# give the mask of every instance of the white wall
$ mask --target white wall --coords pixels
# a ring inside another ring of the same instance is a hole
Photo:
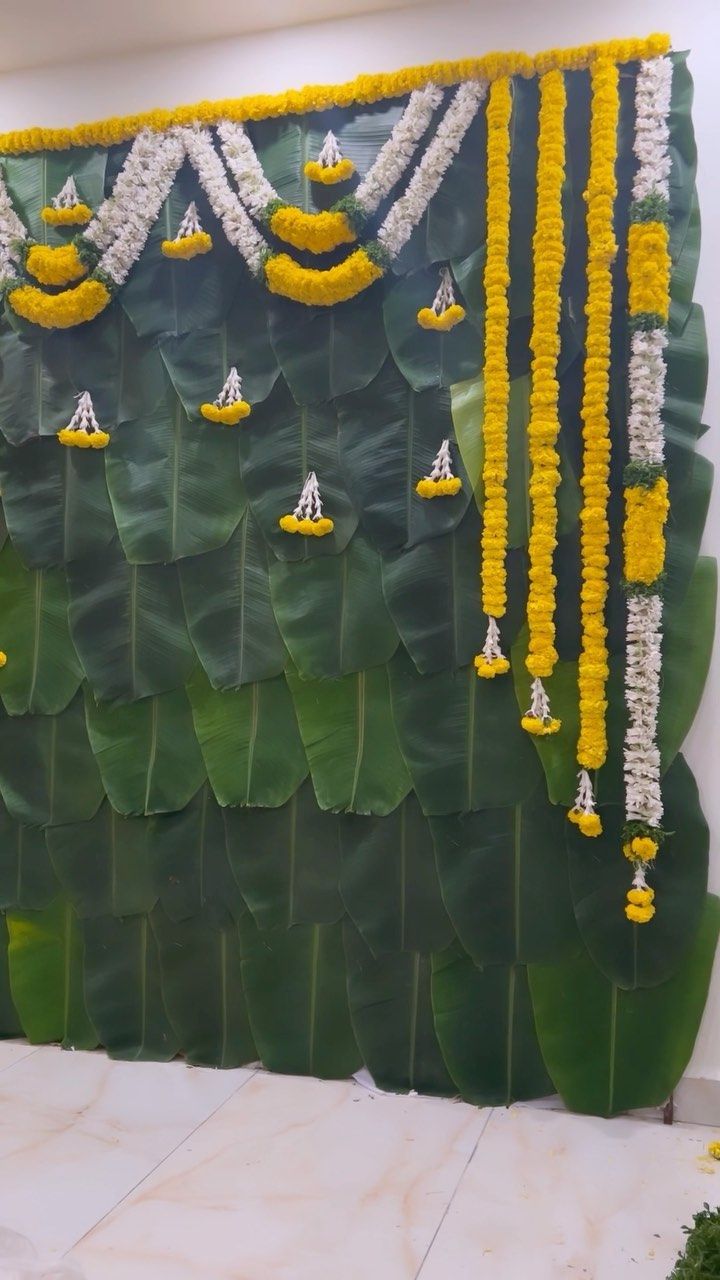
[[[145,55],[0,77],[0,131],[34,125],[56,126],[179,103],[280,90],[310,82],[333,83],[367,71],[391,70],[404,65],[478,55],[498,48],[530,51],[669,30],[675,49],[692,49],[690,65],[696,84],[694,117],[700,155],[698,180],[704,228],[704,241],[696,297],[705,306],[712,359],[705,420],[717,428],[700,445],[710,458],[720,462],[720,205],[720,182],[716,171],[720,120],[720,10],[716,0],[606,0],[593,5],[572,0],[460,0],[451,3],[288,29]],[[698,779],[712,835],[710,886],[720,892],[720,744],[715,713],[720,697],[720,656],[716,655],[702,707],[685,749]],[[720,960],[690,1073],[720,1080]],[[720,479],[718,475],[705,538],[705,550],[720,556]]]

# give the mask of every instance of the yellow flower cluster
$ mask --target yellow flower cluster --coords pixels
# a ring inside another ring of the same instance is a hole
[[[477,676],[482,678],[491,679],[498,675],[506,674],[510,668],[510,663],[508,659],[502,655],[488,660],[481,654],[473,658]]]
[[[416,486],[416,491],[422,498],[431,499],[440,496],[451,496],[456,494],[462,489],[462,481],[460,477],[442,478],[436,480],[426,477],[419,480]]]
[[[336,164],[325,166],[318,161],[310,160],[304,164],[304,173],[311,181],[326,185],[333,185],[348,180],[355,171],[355,165],[351,159],[343,157]]]
[[[532,518],[529,542],[529,590],[527,610],[529,641],[526,668],[535,677],[550,677],[558,657],[555,645],[556,578],[553,572],[553,556],[557,543],[557,512],[556,491],[560,483],[559,457],[556,446],[559,429],[557,365],[560,348],[560,288],[565,253],[562,196],[565,160],[564,121],[566,97],[563,73],[555,69],[541,77],[538,145],[536,221],[533,242],[533,323],[531,342],[533,375],[528,433],[531,474],[529,494],[532,505]],[[523,721],[530,732],[540,732]]]
[[[655,914],[655,908],[652,904],[655,892],[650,888],[645,889],[631,889],[627,895],[628,902],[625,908],[625,915],[630,922],[641,924],[649,922]]]
[[[512,108],[511,80],[504,76],[492,83],[487,107],[487,238],[484,277],[485,303],[484,373],[485,395],[483,435],[484,449],[482,480],[484,493],[481,578],[483,608],[486,614],[497,618],[505,614],[506,600],[507,509],[507,435],[510,380],[507,353],[509,310],[507,293],[509,284],[510,178],[509,162],[510,146],[509,126]]]
[[[272,255],[265,264],[265,275],[268,288],[272,292],[299,302],[316,306],[331,306],[354,297],[383,275],[383,269],[373,262],[364,249],[357,249],[342,262],[325,270],[303,267],[287,254]]]
[[[41,216],[44,222],[51,225],[60,227],[86,224],[92,217],[92,210],[83,202],[67,207],[44,206],[41,211]]]
[[[658,849],[658,843],[652,837],[646,836],[635,836],[630,840],[626,841],[623,845],[623,853],[631,861],[638,861],[646,863],[652,861],[656,857]]]
[[[586,812],[576,809],[571,809],[567,815],[568,819],[577,826],[583,835],[590,837],[594,837],[599,836],[602,832],[602,824],[600,815],[595,812]]]
[[[199,255],[208,253],[212,248],[212,238],[210,234],[201,230],[179,238],[162,241],[161,250],[164,255],[170,258],[181,260],[189,260]]]
[[[627,269],[629,285],[629,310],[631,315],[650,313],[660,316],[663,321],[667,321],[669,312],[669,290],[671,263],[669,251],[669,230],[663,223],[654,221],[640,222],[631,223],[628,233],[628,254]]]
[[[11,290],[8,295],[8,301],[19,316],[44,328],[68,328],[93,319],[105,309],[111,298],[110,292],[101,281],[91,278],[83,281],[73,289],[52,295],[47,294],[35,286],[23,285]]]
[[[246,418],[251,413],[251,406],[243,399],[227,405],[219,406],[213,403],[204,403],[200,405],[200,413],[208,421],[229,426],[235,425],[242,419]]]
[[[565,49],[552,48],[533,57],[522,53],[491,53],[479,58],[440,62],[407,68],[395,72],[364,75],[340,85],[314,85],[273,95],[263,94],[152,111],[68,128],[33,128],[0,134],[0,153],[9,154],[47,150],[62,150],[79,146],[111,146],[128,140],[144,129],[159,131],[176,126],[187,126],[197,123],[213,125],[224,119],[242,122],[377,102],[384,99],[401,97],[431,82],[445,87],[470,79],[494,80],[514,75],[541,75],[553,69],[581,70],[601,61],[624,63],[661,56],[670,49],[670,40],[666,34],[653,34],[644,39],[620,40]]]
[[[720,1141],[713,1141],[708,1144],[707,1150],[709,1155],[716,1160],[720,1160]]]
[[[0,650],[0,668],[4,667],[7,663],[7,656],[4,651]]]
[[[88,269],[79,256],[73,243],[54,247],[38,244],[32,245],[27,252],[25,264],[27,272],[44,285],[60,286],[79,280],[87,274]]]
[[[627,581],[650,585],[662,574],[665,562],[665,541],[664,528],[669,511],[668,482],[664,476],[659,476],[652,487],[640,485],[630,486],[625,489],[625,519],[623,532],[624,548],[624,571]]]
[[[110,441],[109,433],[99,429],[89,433],[84,428],[77,429],[66,427],[58,432],[57,439],[63,446],[96,449],[106,447]]]
[[[286,514],[279,518],[279,526],[283,531],[293,534],[300,534],[306,536],[324,536],[332,532],[335,524],[329,517],[321,517],[315,521],[309,518],[299,518],[292,514]]]
[[[545,736],[557,733],[561,726],[561,720],[556,718],[552,717],[547,720],[542,720],[536,716],[526,715],[521,718],[521,727],[534,736]]]
[[[443,332],[447,332],[464,320],[466,312],[464,306],[454,303],[438,314],[430,307],[422,307],[417,314],[417,322],[422,328]]]
[[[615,172],[619,102],[617,65],[604,59],[596,61],[591,68],[592,96],[589,182],[586,194],[588,243],[586,316],[587,322],[582,411],[584,449],[582,478],[583,504],[580,515],[582,571],[581,609],[582,647],[578,666],[580,729],[577,751],[578,762],[587,769],[597,769],[604,763],[607,751],[606,716],[606,686],[608,671],[605,616],[609,531],[607,511],[610,446],[610,427],[607,413],[610,367],[610,330],[612,303],[612,263],[617,250],[613,226],[613,206],[617,190]]]
[[[308,213],[288,205],[276,209],[271,218],[269,225],[271,230],[278,238],[300,250],[306,250],[317,254],[331,251],[341,245],[356,242],[356,234],[347,217],[343,212],[330,210],[316,213]]]

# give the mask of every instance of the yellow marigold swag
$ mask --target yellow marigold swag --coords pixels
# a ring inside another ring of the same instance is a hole
[[[69,328],[93,319],[102,312],[111,300],[111,294],[102,281],[91,277],[83,281],[74,288],[55,294],[47,294],[35,286],[23,285],[13,289],[8,294],[8,301],[17,314],[31,322],[45,328]]]
[[[92,210],[85,204],[81,202],[71,206],[61,207],[45,206],[41,211],[42,220],[49,225],[58,226],[84,225],[89,222],[92,217]]]
[[[291,206],[281,206],[272,213],[269,224],[270,229],[278,238],[300,250],[305,250],[316,254],[328,252],[343,244],[355,243],[356,234],[345,213],[331,210],[314,213],[307,213]]]
[[[180,260],[189,260],[197,256],[208,253],[212,248],[212,238],[210,234],[204,231],[198,231],[182,238],[162,241],[161,250],[164,256]]]
[[[663,322],[668,320],[670,298],[669,291],[671,264],[669,249],[669,230],[663,223],[651,221],[631,223],[628,233],[628,252],[629,308],[631,316],[643,313],[649,313],[659,316]]]
[[[222,389],[213,403],[207,402],[200,405],[200,413],[208,421],[229,426],[235,425],[250,414],[252,406],[242,397],[242,383],[236,367],[232,366]]]
[[[81,259],[73,243],[54,247],[38,244],[32,245],[28,250],[25,262],[26,271],[42,284],[56,286],[67,284],[78,280],[87,275],[88,267]]]
[[[665,543],[664,528],[669,511],[668,484],[665,476],[660,476],[651,487],[636,485],[626,488],[625,493],[626,516],[623,530],[625,560],[624,565],[625,578],[630,581],[650,585],[662,574],[665,562]]]
[[[303,267],[288,255],[283,253],[271,256],[265,264],[266,281],[270,291],[298,302],[318,306],[330,306],[356,296],[383,275],[383,269],[371,260],[364,248],[360,248],[351,253],[343,262],[324,270]]]

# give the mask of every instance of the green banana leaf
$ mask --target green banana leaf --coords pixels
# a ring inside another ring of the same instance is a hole
[[[163,1001],[181,1052],[190,1064],[226,1068],[237,1067],[256,1061],[257,1053],[250,1029],[241,978],[241,960],[237,932],[233,927],[220,930],[208,928],[205,921],[195,918],[179,921],[170,920],[158,909],[152,915],[151,922],[159,950]]]
[[[648,927],[628,924],[624,912],[626,891],[631,887],[633,868],[622,854],[624,809],[616,805],[602,806],[603,834],[588,841],[571,823],[564,823],[569,860],[570,880],[578,927],[593,962],[610,981],[625,989],[655,986],[669,979],[681,965],[696,935],[704,907],[707,887],[709,832],[700,807],[695,779],[681,754],[677,756],[663,779],[664,825],[673,834],[662,846],[649,878],[656,894],[656,915]]]
[[[526,967],[512,964],[476,967],[456,942],[446,950],[432,956],[432,1000],[437,1038],[449,1073],[464,1100],[482,1106],[509,1105],[514,1101],[544,1096],[553,1092],[553,1086],[544,1065],[535,1029]]]
[[[11,543],[7,543],[0,553],[0,616],[2,620],[1,638],[8,651],[8,662],[0,671],[0,698],[6,711],[11,715],[38,714],[53,715],[63,710],[76,694],[82,679],[82,672],[68,628],[68,596],[65,575],[58,569],[25,570]]]
[[[229,862],[243,898],[260,930],[311,924],[333,924],[343,916],[343,909],[338,883],[340,871],[340,818],[319,808],[309,779],[292,796],[283,806],[273,809],[247,808],[226,808],[223,812]]]
[[[449,391],[436,387],[416,394],[401,376],[392,361],[388,360],[377,378],[364,390],[337,400],[340,458],[352,499],[360,515],[363,528],[378,549],[384,551],[407,546],[448,532],[459,524],[471,498],[463,465],[456,448],[452,450],[455,474],[464,479],[464,487],[458,494],[427,500],[416,493],[416,483],[429,474],[443,439],[454,437]]]
[[[74,408],[74,390],[67,377],[64,365],[64,351],[58,334],[44,332],[21,335],[7,328],[0,336],[0,430],[10,444],[17,446],[39,435],[53,436],[70,421]]]
[[[283,671],[287,655],[271,603],[267,548],[253,516],[248,508],[235,532],[224,546],[203,555],[178,560],[178,571],[186,619],[194,647],[214,688],[227,689],[277,676]]]
[[[14,546],[28,568],[47,568],[79,558],[104,552],[117,532],[105,480],[105,470],[95,451],[60,447],[54,438],[41,437],[30,440],[19,449],[0,441],[0,484],[6,521]]]
[[[88,1011],[102,1043],[111,1059],[168,1061],[176,1055],[179,1047],[177,1038],[169,1022],[163,1001],[157,944],[147,916],[142,915],[119,919],[109,916],[86,919],[83,923],[84,951],[84,988]]]
[[[404,550],[386,552],[382,558],[382,586],[386,605],[403,643],[419,671],[424,673],[466,665],[477,652],[483,630],[483,618],[478,576],[480,559],[480,523],[473,503],[455,530],[443,536],[426,540]]]
[[[400,951],[419,953],[442,949],[453,941],[454,931],[443,902],[430,829],[414,794],[410,793],[389,816],[382,818],[347,814],[340,820],[340,839],[342,854],[340,889],[344,906],[365,943],[376,958]]]
[[[55,244],[66,242],[74,232],[50,226],[41,219],[41,211],[59,191],[69,176],[75,177],[80,199],[95,211],[103,200],[107,152],[103,148],[83,148],[60,151],[44,151],[6,157],[3,162],[4,175],[14,208],[33,238],[43,243]]]
[[[509,964],[558,959],[577,950],[578,937],[573,912],[564,839],[567,823],[564,811],[548,803],[544,783],[541,779],[528,800],[511,808],[492,808],[473,813],[430,818],[441,888],[450,918],[463,948],[477,965]]]
[[[41,910],[47,907],[58,894],[59,886],[50,861],[43,831],[38,827],[30,827],[13,820],[4,805],[0,805],[0,846],[2,853],[0,860],[0,911],[11,910]]]
[[[658,727],[658,735],[664,769],[670,765],[691,727],[699,706],[711,659],[714,635],[717,592],[717,564],[714,558],[702,555],[697,561],[684,598],[680,603],[666,608],[664,618],[662,687]]]
[[[160,339],[159,350],[177,394],[190,421],[200,420],[200,403],[214,401],[225,381],[231,366],[236,366],[242,381],[243,397],[251,406],[266,400],[279,375],[279,366],[269,338],[266,294],[248,276],[233,299],[223,324],[219,329],[194,331],[177,336],[167,335]]]
[[[307,211],[313,208],[313,201],[317,201],[317,207],[325,207],[323,196],[327,194],[320,184],[312,183],[304,174],[304,163],[317,158],[328,130],[332,130],[338,140],[342,154],[352,160],[359,175],[367,171],[401,115],[403,104],[390,100],[371,105],[353,105],[345,110],[332,110],[254,121],[247,127],[266,176],[283,200]],[[329,186],[331,204],[337,197],[338,190],[344,194],[349,187],[344,184],[340,187]]]
[[[358,519],[348,495],[339,462],[336,415],[331,405],[300,407],[296,405],[284,381],[280,379],[268,399],[256,409],[239,436],[242,476],[253,514],[275,556],[283,561],[335,554],[344,549],[357,527]],[[325,514],[334,521],[334,531],[319,538],[290,534],[280,529],[279,518],[294,511],[307,476],[311,469],[316,472]]]
[[[113,434],[116,427],[128,421],[151,416],[160,409],[166,395],[167,380],[162,359],[156,345],[139,339],[128,317],[120,306],[111,306],[90,324],[71,328],[62,332],[62,355],[65,372],[76,394],[88,389],[91,393],[98,422]]]
[[[263,1065],[269,1070],[328,1078],[346,1078],[360,1067],[361,1059],[354,1037],[349,1014],[341,923],[331,924],[296,925],[289,929],[258,931],[249,915],[240,920],[241,972],[253,1037]]]
[[[337,306],[316,308],[275,297],[270,300],[270,337],[284,378],[297,404],[303,406],[315,405],[366,387],[379,372],[388,352],[381,307],[382,297],[376,284],[354,299]]]
[[[411,781],[399,746],[389,698],[388,674],[386,667],[377,667],[332,681],[305,681],[289,668],[287,676],[319,808],[385,815],[394,810],[411,788]]]
[[[529,975],[535,1020],[543,1056],[557,1089],[568,1107],[575,1111],[607,1116],[631,1109],[663,1105],[677,1084],[691,1056],[707,994],[720,924],[720,900],[709,894],[698,933],[681,966],[670,980],[652,988],[623,991],[603,976],[586,953],[560,964],[530,966]]]
[[[148,238],[146,245],[120,294],[120,301],[140,338],[166,334],[179,335],[194,331],[218,328],[223,322],[233,297],[246,286],[248,272],[238,251],[231,246],[213,213],[190,165],[186,162],[180,170],[172,189]],[[196,202],[203,229],[212,235],[213,245],[210,253],[188,261],[169,259],[162,254],[161,247],[163,239],[173,239],[190,200]]]
[[[276,807],[285,803],[307,776],[308,764],[300,737],[294,708],[284,677],[253,683],[236,690],[214,690],[203,672],[197,670],[187,686],[197,738],[211,785],[220,805],[254,805]]]
[[[340,555],[297,562],[277,561],[270,565],[269,580],[275,617],[293,662],[302,678],[331,679],[387,662],[398,647],[398,635],[384,602],[380,558],[359,531]]]
[[[359,934],[347,920],[343,932],[347,965],[348,993],[353,1028],[361,1054],[376,1084],[383,1089],[395,1092],[420,1091],[425,1094],[451,1095],[456,1092],[445,1065],[435,1032],[431,999],[431,958],[416,951],[386,954],[376,959]]]
[[[8,947],[8,934],[5,916],[0,913],[0,1039],[22,1035],[22,1028],[12,998],[10,987],[7,955]]]
[[[174,565],[134,565],[126,560],[116,539],[103,555],[72,562],[67,567],[70,630],[78,656],[96,697],[105,701],[132,701],[170,690],[184,683],[197,663],[186,625],[176,569]]]
[[[675,309],[675,319],[677,324],[684,324],[691,309],[699,261],[701,234],[700,208],[696,189],[692,187],[689,216],[687,220],[685,234],[673,263],[670,282],[670,296]],[[671,241],[678,236],[678,228],[671,226]]]
[[[155,817],[150,824],[149,841],[154,882],[158,888],[163,916],[176,925],[202,917],[203,928],[226,930],[246,909],[233,876],[227,853],[223,817],[207,783],[181,812]]]
[[[384,320],[390,350],[396,365],[412,389],[418,392],[433,387],[448,387],[455,383],[478,376],[482,361],[482,338],[473,322],[468,319],[450,332],[427,331],[419,326],[417,316],[419,309],[431,306],[440,281],[437,269],[426,269],[406,275],[388,286],[384,303]]]
[[[98,1043],[98,1037],[88,1015],[83,988],[83,939],[80,927],[70,904],[59,898],[43,911],[15,911],[7,915],[9,942],[7,953],[11,994],[24,1034],[31,1043],[59,1042],[67,1049],[94,1049]]]
[[[121,706],[98,703],[86,689],[85,704],[88,736],[109,800],[118,813],[128,816],[170,812],[183,808],[201,787],[207,775],[194,732],[190,705],[183,688]]]
[[[695,454],[685,483],[676,497],[673,487],[671,494],[671,504],[666,531],[666,551],[664,597],[666,606],[679,604],[685,597],[697,562],[706,521],[711,492],[714,468],[710,460],[700,454]]]
[[[107,916],[123,917],[152,911],[158,896],[149,848],[149,825],[146,819],[121,817],[108,802],[104,802],[91,820],[46,829],[45,837],[51,868],[78,917],[83,919]]]
[[[481,103],[478,112],[428,208],[406,245],[393,263],[393,272],[401,276],[435,262],[468,256],[484,243],[486,232],[486,160],[487,138],[485,104]],[[456,90],[450,88],[445,95],[444,112]]]
[[[708,372],[708,352],[704,313],[700,306],[694,303],[689,310],[685,307],[678,308],[671,304],[666,357],[667,371],[663,417],[667,442],[666,455],[669,475],[675,473],[677,490],[677,477],[687,476],[692,464],[692,456],[698,439],[704,429],[702,423]]]
[[[106,456],[107,484],[120,537],[127,560],[140,564],[175,561],[184,556],[198,555],[225,544],[241,519],[246,503],[240,480],[235,431],[215,424],[200,425],[189,421],[180,400],[170,398],[155,416],[124,425],[116,434]]]
[[[22,823],[29,825],[51,826],[86,821],[94,816],[103,798],[103,788],[99,772],[91,751],[86,726],[82,693],[78,694],[64,711],[54,716],[0,717],[0,794],[11,816]]]
[[[673,73],[670,110],[668,121],[670,136],[669,150],[672,164],[670,179],[670,251],[674,264],[679,257],[686,238],[688,223],[692,215],[697,164],[697,153],[691,112],[693,96],[693,81],[687,65],[687,52],[673,52],[671,56],[673,64]]]
[[[524,546],[528,541],[531,519],[529,491],[530,471],[527,430],[529,419],[530,376],[526,375],[512,379],[510,386],[508,429],[508,544],[510,548]],[[482,430],[484,418],[484,378],[478,377],[451,387],[452,417],[460,451],[480,512],[484,507],[484,492],[482,474],[484,452]],[[576,528],[581,504],[581,494],[578,482],[561,438],[558,444],[562,480],[557,492],[558,530],[561,534]]]
[[[421,676],[401,650],[389,665],[393,714],[401,749],[425,814],[443,814],[523,803],[534,790],[539,774],[536,756],[515,710],[512,686],[508,677],[479,680],[473,666]]]

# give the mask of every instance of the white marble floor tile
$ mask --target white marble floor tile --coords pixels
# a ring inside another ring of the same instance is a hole
[[[189,1068],[180,1061],[167,1064],[114,1062],[101,1053],[67,1052],[47,1046],[0,1072],[0,1226],[27,1236],[43,1255],[65,1252],[253,1074],[243,1070],[224,1072]]]
[[[426,1098],[373,1095],[353,1082],[339,1083],[258,1074],[187,1141],[69,1255],[91,1280],[369,1280],[413,1280],[489,1115],[463,1104]]]
[[[419,1280],[611,1280],[665,1280],[684,1239],[681,1228],[707,1200],[716,1205],[720,1199],[720,1164],[705,1157],[706,1146],[715,1131],[688,1125],[665,1126],[631,1118],[604,1120],[526,1107],[494,1112],[419,1275]]]
[[[13,1040],[0,1040],[0,1072],[4,1071],[30,1055],[38,1052],[37,1046],[31,1045],[27,1041]]]

